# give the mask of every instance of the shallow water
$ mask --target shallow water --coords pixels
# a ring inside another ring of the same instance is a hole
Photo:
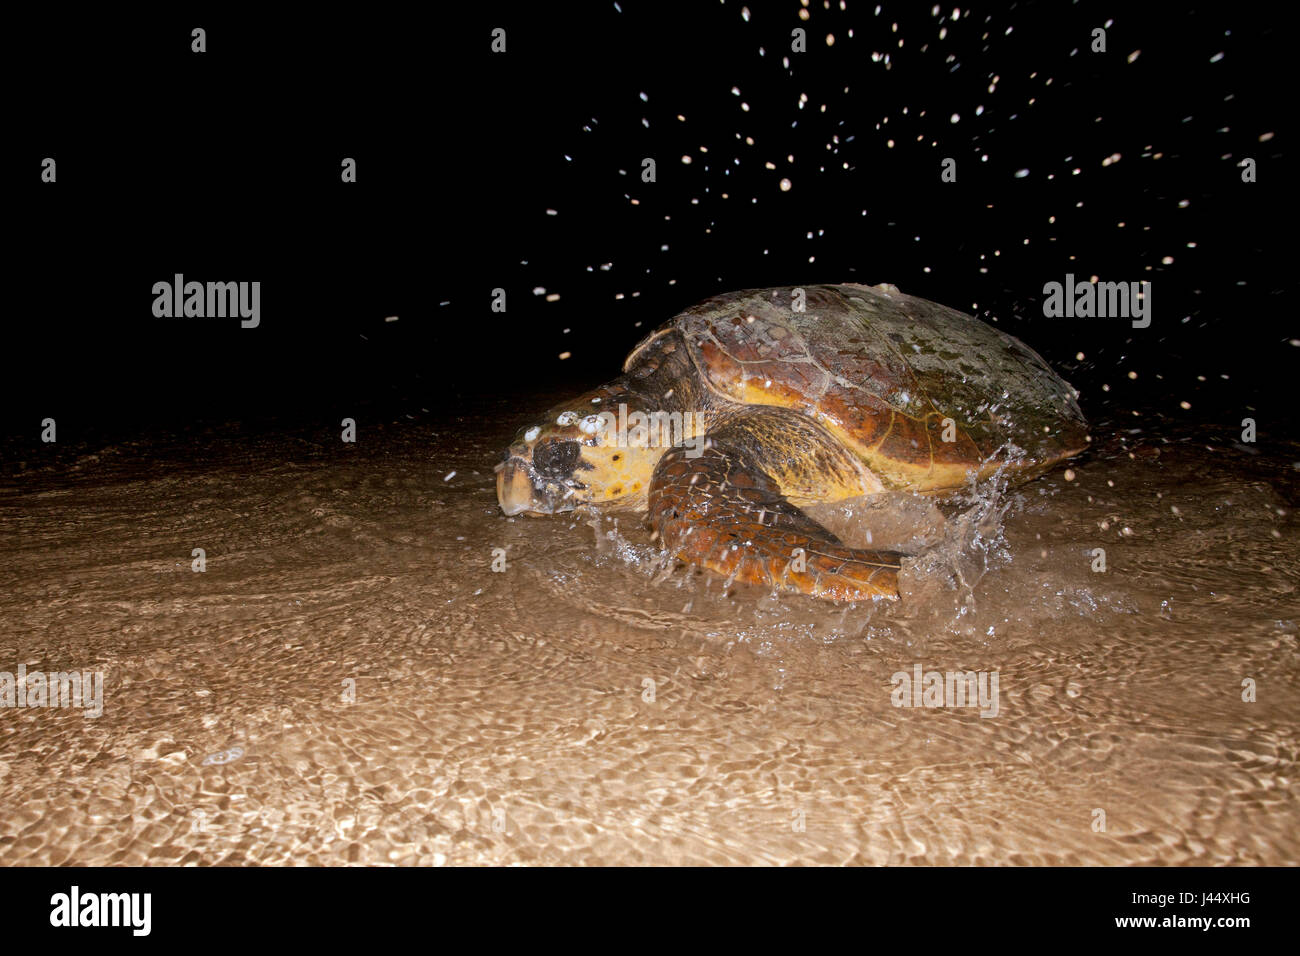
[[[272,863],[1290,863],[1300,841],[1295,793],[1300,556],[1295,517],[1300,449],[1265,455],[1250,449],[1095,430],[1097,448],[1020,489],[976,488],[966,500],[936,503],[905,498],[820,515],[849,538],[870,526],[876,546],[897,542],[919,556],[905,565],[901,603],[846,607],[726,585],[720,578],[664,566],[637,519],[505,519],[496,507],[492,463],[517,426],[516,404],[483,400],[458,419],[364,427],[355,446],[324,430],[216,428],[51,452],[7,467],[0,502],[0,671],[98,670],[104,677],[102,717],[72,707],[0,710],[0,861],[11,864]],[[892,674],[978,670],[998,675],[994,707],[894,707]],[[206,571],[192,571],[193,548],[206,550]],[[1243,679],[1255,682],[1257,701],[1243,702]]]

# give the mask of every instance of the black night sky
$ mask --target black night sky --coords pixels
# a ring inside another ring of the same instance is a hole
[[[1287,223],[1294,218],[1286,154],[1288,48],[1268,9],[1226,3],[1165,10],[1110,3],[910,4],[608,1],[586,4],[471,5],[413,20],[410,12],[274,19],[215,7],[157,15],[33,16],[10,36],[34,67],[12,91],[7,177],[11,269],[3,422],[8,443],[34,442],[46,415],[72,440],[205,420],[336,420],[342,414],[444,418],[480,395],[519,395],[606,380],[645,331],[704,296],[737,288],[847,281],[880,282],[991,319],[1041,352],[1079,389],[1090,420],[1173,430],[1231,442],[1233,423],[1253,413],[1263,435],[1295,435],[1288,392],[1299,355]],[[193,280],[262,282],[262,325],[243,330],[235,319],[155,319],[150,287],[178,272]],[[1044,318],[1043,286],[1066,277],[1153,282],[1153,324],[1144,330],[1118,319]],[[342,158],[357,160],[358,182],[340,182]],[[207,53],[190,51],[193,27],[207,29]],[[44,157],[56,158],[57,183],[39,181]],[[807,52],[790,52],[794,29],[806,30]],[[505,289],[507,312],[491,311],[493,289]],[[1254,160],[1257,182],[1242,182],[1242,159]],[[505,29],[506,52],[491,51],[495,27]],[[956,182],[940,181],[946,158],[955,160]],[[654,159],[656,182],[642,182],[643,160]],[[1091,51],[1096,28],[1105,30],[1105,53]]]

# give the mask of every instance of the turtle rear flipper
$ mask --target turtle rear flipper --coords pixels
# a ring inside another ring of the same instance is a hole
[[[649,491],[649,519],[662,545],[671,555],[746,582],[835,600],[854,601],[875,598],[897,599],[901,553],[852,549],[790,502],[769,472],[788,472],[788,460],[764,462],[763,458],[782,454],[783,443],[774,439],[773,430],[782,426],[767,413],[758,413],[762,420],[738,420],[711,434],[697,457],[681,446],[670,450],[657,465]],[[800,460],[815,460],[807,446],[799,448]],[[800,439],[807,441],[806,429],[799,427]]]

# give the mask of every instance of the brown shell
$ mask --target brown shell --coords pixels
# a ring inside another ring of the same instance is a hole
[[[1038,355],[1015,338],[970,316],[930,301],[901,294],[891,286],[843,285],[805,286],[805,311],[794,311],[794,288],[741,291],[715,296],[680,313],[656,334],[674,328],[680,333],[704,382],[715,394],[737,403],[795,408],[815,418],[859,454],[888,485],[922,490],[959,486],[973,470],[986,474],[1007,461],[1016,469],[1037,471],[1087,446],[1087,427],[1072,389]],[[624,371],[632,371],[651,337],[629,355]]]

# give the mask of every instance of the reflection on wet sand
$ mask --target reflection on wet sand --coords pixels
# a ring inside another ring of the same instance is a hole
[[[491,462],[504,434],[491,408],[433,439],[416,424],[376,427],[350,447],[321,432],[215,430],[146,445],[126,443],[9,470],[0,493],[0,671],[102,673],[103,716],[67,706],[0,709],[0,861],[9,864],[266,863],[1282,863],[1297,860],[1297,621],[1296,457],[1247,456],[1190,442],[1147,447],[1105,443],[1075,465],[1008,493],[985,487],[964,502],[865,503],[873,530],[911,546],[899,604],[845,607],[731,587],[712,575],[663,566],[635,518],[504,519],[497,508]],[[954,705],[947,687],[897,707],[898,675],[996,675],[997,709]],[[849,537],[864,519],[853,508],[823,518]]]

